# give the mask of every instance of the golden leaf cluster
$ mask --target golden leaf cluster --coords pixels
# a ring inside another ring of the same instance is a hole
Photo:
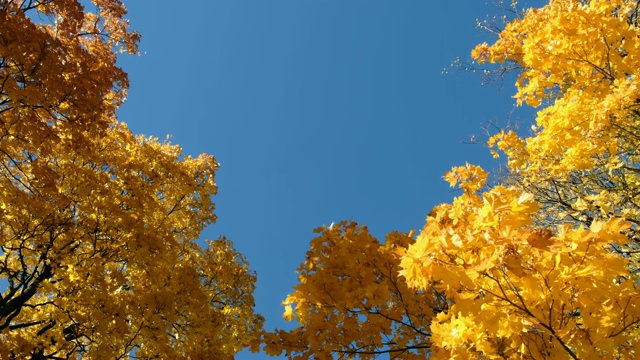
[[[0,278],[4,289],[0,296],[0,359],[31,358],[127,358],[133,354],[139,358],[228,358],[247,345],[263,321],[252,311],[255,277],[244,258],[234,250],[230,241],[223,238],[201,247],[196,241],[203,227],[215,221],[212,198],[218,190],[213,178],[219,165],[211,155],[185,156],[179,147],[152,137],[135,136],[114,114],[125,98],[128,85],[126,74],[116,65],[116,52],[136,53],[139,35],[129,30],[124,6],[118,0],[95,0],[90,3],[73,0],[48,1],[0,1]]]
[[[313,239],[305,260],[298,269],[299,283],[283,303],[285,307],[284,318],[289,321],[295,319],[302,325],[291,331],[278,330],[270,333],[265,332],[256,344],[264,343],[266,353],[272,355],[284,354],[295,359],[331,358],[335,355],[348,359],[358,354],[361,359],[372,359],[383,352],[393,357],[421,359],[425,357],[429,349],[428,339],[430,335],[428,327],[435,309],[447,305],[428,292],[420,293],[410,290],[405,282],[397,276],[401,251],[414,241],[408,234],[394,232],[388,235],[383,245],[370,234],[367,228],[351,222],[341,222],[330,228],[324,227],[316,229],[317,237]]]
[[[471,53],[479,64],[518,71],[515,98],[518,104],[538,108],[532,134],[523,137],[517,131],[501,131],[488,140],[495,158],[504,152],[509,167],[507,174],[491,187],[486,184],[488,173],[474,165],[459,166],[446,173],[443,180],[463,191],[452,202],[436,206],[427,217],[426,224],[415,240],[379,243],[360,227],[343,222],[338,229],[321,229],[321,237],[313,240],[306,261],[301,265],[299,283],[284,302],[286,319],[301,323],[295,330],[266,333],[262,338],[270,353],[306,358],[369,358],[386,353],[399,358],[468,359],[547,359],[582,358],[637,359],[640,343],[640,264],[640,176],[640,91],[640,2],[623,0],[551,0],[539,9],[529,9],[505,25],[494,44],[481,43]],[[393,264],[395,274],[379,277],[381,264]],[[388,322],[372,317],[371,305],[376,306],[375,314]],[[413,343],[404,337],[415,336]]]
[[[452,168],[443,179],[463,191],[450,202],[434,207],[419,235],[392,232],[381,242],[363,226],[349,221],[318,229],[298,273],[299,282],[283,302],[285,319],[300,324],[291,330],[262,331],[263,318],[253,312],[254,273],[225,237],[200,246],[197,241],[203,228],[215,221],[214,206],[216,161],[211,155],[185,156],[177,145],[134,134],[114,114],[126,97],[127,76],[116,64],[117,52],[136,53],[139,34],[129,30],[124,6],[118,0],[0,1],[0,278],[6,285],[0,297],[0,359],[31,358],[230,358],[244,347],[298,359],[371,358],[384,354],[394,358],[517,358],[526,359],[585,358],[636,359],[640,338],[640,233],[640,138],[639,134],[640,2],[623,0],[553,0],[508,22],[493,44],[479,44],[471,53],[478,63],[519,70],[515,96],[517,103],[538,108],[532,134],[525,137],[514,131],[501,131],[489,140],[494,156],[507,155],[508,175],[492,186],[487,185],[488,172],[472,164]]]

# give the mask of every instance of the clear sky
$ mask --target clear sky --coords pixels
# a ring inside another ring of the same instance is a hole
[[[315,227],[345,219],[367,224],[372,233],[382,239],[388,231],[420,229],[433,205],[450,201],[456,195],[441,178],[451,167],[469,162],[491,168],[496,166],[485,146],[463,144],[473,136],[482,140],[482,125],[490,120],[506,121],[514,109],[512,80],[505,82],[502,92],[496,85],[482,87],[480,74],[453,71],[446,75],[441,73],[457,57],[466,58],[475,44],[492,38],[475,27],[476,19],[497,11],[484,1],[368,0],[225,0],[180,2],[162,1],[126,1],[132,26],[142,33],[141,57],[127,56],[120,62],[132,80],[128,100],[118,113],[134,132],[163,137],[167,134],[189,154],[210,153],[222,164],[217,176],[219,194],[216,198],[218,221],[201,235],[207,239],[224,235],[231,239],[257,273],[256,310],[267,318],[266,329],[291,327],[282,318],[281,303],[296,282],[296,269],[303,260]],[[244,352],[239,359],[265,357]]]

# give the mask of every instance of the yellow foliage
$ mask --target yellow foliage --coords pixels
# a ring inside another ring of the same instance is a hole
[[[455,167],[444,175],[444,179],[449,183],[451,187],[458,185],[465,191],[477,191],[485,184],[488,173],[481,168],[467,163],[465,166]]]
[[[639,268],[640,182],[640,139],[637,126],[640,115],[640,13],[638,0],[550,0],[545,6],[524,12],[522,17],[509,22],[493,44],[480,44],[470,53],[480,64],[495,63],[520,70],[515,98],[518,103],[538,108],[532,135],[525,138],[512,131],[503,131],[490,138],[489,145],[506,154],[510,172],[503,183],[489,188],[485,184],[488,173],[474,165],[457,166],[443,176],[448,183],[464,191],[449,204],[440,204],[431,211],[419,236],[390,251],[388,243],[381,245],[362,228],[343,222],[338,228],[322,228],[299,271],[299,283],[283,303],[287,320],[297,319],[301,325],[290,332],[263,333],[262,342],[270,355],[326,358],[357,354],[364,359],[417,343],[429,348],[419,355],[435,359],[464,358],[493,359],[512,358],[529,359],[584,358],[635,359],[640,339],[640,293],[637,289]],[[387,269],[396,269],[398,277],[388,275]],[[411,357],[415,353],[405,352],[400,357]]]
[[[633,251],[624,252],[635,237],[638,214],[637,150],[640,146],[637,136],[638,101],[637,80],[640,32],[637,22],[637,1],[593,1],[551,0],[545,7],[528,10],[524,16],[509,23],[494,44],[481,44],[471,54],[480,62],[513,62],[522,69],[517,84],[516,101],[539,108],[532,137],[522,138],[514,132],[500,132],[488,142],[506,154],[511,172],[511,181],[481,193],[477,185],[447,205],[437,206],[414,244],[408,248],[401,263],[408,285],[420,289],[433,289],[443,292],[452,305],[446,314],[439,314],[431,326],[434,358],[460,356],[546,358],[635,358],[640,324],[639,293],[628,263]],[[455,178],[448,174],[445,179],[451,183]]]
[[[590,170],[597,166],[602,169],[613,170],[635,162],[638,139],[632,135],[637,127],[635,123],[638,115],[638,70],[640,66],[640,28],[637,24],[637,2],[625,0],[603,1],[552,0],[542,8],[529,10],[522,19],[517,19],[509,23],[493,45],[480,44],[471,55],[482,62],[495,62],[500,59],[516,63],[523,69],[518,78],[516,100],[535,107],[544,106],[536,115],[535,135],[523,140],[512,132],[497,134],[490,142],[508,155],[510,167],[524,172],[527,181],[539,181],[541,176],[567,176],[571,171]]]
[[[441,302],[435,293],[410,290],[402,278],[398,276],[399,253],[414,241],[407,234],[390,233],[383,245],[368,232],[367,228],[351,222],[342,222],[329,228],[323,227],[315,230],[319,234],[312,242],[304,263],[298,268],[299,282],[283,303],[285,307],[284,317],[288,320],[297,319],[299,326],[290,331],[279,330],[261,335],[265,351],[271,355],[279,355],[284,352],[286,356],[302,359],[358,356],[363,359],[372,359],[383,353],[402,358],[424,358],[429,349],[428,339],[429,335],[428,328],[434,309],[447,305]],[[259,350],[256,343],[254,351]]]
[[[115,116],[115,109],[124,101],[128,84],[126,74],[116,66],[116,51],[137,52],[138,33],[129,31],[123,4],[114,0],[94,0],[92,4],[71,0],[35,2],[8,1],[0,2],[0,112],[0,194],[2,239],[0,243],[0,277],[6,285],[0,299],[0,358],[125,358],[132,354],[144,358],[227,358],[249,344],[263,319],[252,312],[255,277],[242,257],[225,238],[210,242],[204,249],[195,242],[204,226],[215,221],[213,197],[217,190],[214,178],[218,165],[213,157],[205,154],[195,158],[183,155],[179,147],[152,137],[134,136]],[[48,19],[37,24],[33,19]]]
[[[536,208],[530,194],[522,195],[511,189],[497,187],[483,194],[464,193],[450,206],[436,208],[414,244],[410,245],[401,263],[408,285],[423,290],[433,289],[443,292],[452,304],[445,315],[441,313],[431,325],[432,340],[444,358],[466,351],[476,352],[485,356],[530,356],[537,358],[572,355],[582,357],[588,354],[611,355],[634,358],[631,350],[638,340],[634,330],[640,323],[640,309],[633,305],[640,299],[632,281],[627,280],[626,260],[608,250],[609,243],[624,241],[626,237],[622,234],[630,225],[618,219],[594,222],[590,229],[565,226],[554,231],[547,229],[529,229]]]

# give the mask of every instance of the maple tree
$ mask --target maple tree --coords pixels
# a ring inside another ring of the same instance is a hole
[[[593,356],[616,358],[635,358],[634,349],[640,338],[637,333],[640,322],[640,310],[636,305],[640,295],[629,277],[626,259],[609,250],[609,243],[626,241],[625,231],[630,225],[620,218],[594,221],[589,228],[567,224],[548,229],[532,226],[533,215],[540,208],[533,196],[512,187],[496,186],[489,190],[479,191],[484,184],[486,173],[478,167],[469,165],[453,169],[446,177],[452,184],[459,184],[465,193],[456,198],[452,204],[441,204],[433,210],[414,245],[409,247],[401,263],[408,285],[421,289],[434,289],[444,292],[451,305],[447,310],[436,315],[431,325],[432,358],[448,358],[456,356],[547,358],[579,358]]]
[[[406,239],[387,260],[398,266],[399,276],[393,282],[408,286],[401,302],[385,281],[353,281],[377,274],[366,262],[371,237],[324,229],[321,237],[313,240],[307,260],[300,266],[300,282],[284,302],[286,319],[297,318],[301,325],[290,332],[267,333],[262,339],[269,353],[295,355],[306,358],[313,352],[321,358],[358,356],[366,359],[396,343],[376,342],[381,336],[415,336],[430,358],[595,358],[636,359],[640,337],[640,315],[638,283],[638,198],[640,191],[637,124],[640,113],[638,87],[640,52],[639,2],[620,0],[599,1],[551,0],[543,8],[527,10],[500,30],[495,44],[480,44],[471,54],[481,64],[493,63],[502,69],[518,71],[516,101],[538,109],[531,135],[524,137],[513,131],[503,131],[490,138],[489,145],[506,154],[510,174],[503,182],[491,187],[486,185],[488,173],[474,165],[454,167],[444,178],[463,192],[451,202],[434,207],[417,239]],[[371,293],[384,301],[376,306],[392,313],[396,307],[419,310],[412,303],[420,300],[424,317],[419,334],[400,321],[368,329],[363,317],[349,316],[367,308]],[[388,245],[375,243],[374,249],[386,249]],[[411,357],[411,351],[398,357]]]
[[[396,252],[414,242],[411,235],[396,232],[388,234],[383,245],[370,234],[367,227],[344,221],[333,226],[316,228],[317,237],[312,240],[305,260],[298,269],[300,282],[283,303],[285,310],[284,316],[287,321],[296,319],[301,325],[290,331],[278,330],[262,333],[261,339],[255,342],[253,351],[257,351],[260,343],[265,344],[264,351],[270,355],[279,355],[283,353],[290,358],[300,359],[319,358],[349,358],[356,356],[365,359],[372,359],[382,354],[388,354],[391,358],[422,359],[429,351],[429,325],[434,314],[447,306],[445,299],[428,292],[411,290],[398,274],[400,259]]]
[[[597,357],[614,358],[636,358],[640,319],[635,261],[637,214],[637,74],[638,44],[637,1],[586,1],[552,0],[542,8],[528,10],[523,17],[509,22],[493,45],[481,44],[471,53],[479,62],[514,63],[508,67],[520,70],[515,97],[519,103],[539,108],[532,134],[525,138],[514,132],[502,132],[491,138],[489,144],[506,153],[512,177],[504,184],[488,189],[484,188],[486,172],[471,165],[455,168],[444,177],[453,185],[458,184],[465,193],[450,203],[435,208],[414,245],[410,246],[401,263],[407,282],[414,288],[443,290],[452,304],[450,309],[437,315],[431,326],[434,358],[475,355],[484,357],[567,358]]]
[[[48,1],[0,1],[0,224],[2,235],[0,246],[0,279],[4,289],[0,296],[0,358],[66,358],[79,356],[109,358],[203,357],[228,358],[247,345],[262,325],[263,318],[252,311],[255,274],[249,270],[247,262],[224,237],[201,246],[196,242],[203,227],[215,221],[213,197],[217,190],[214,177],[218,164],[212,156],[204,154],[196,158],[184,155],[179,147],[153,137],[136,136],[116,118],[115,111],[125,99],[128,85],[126,73],[116,66],[117,52],[136,53],[139,35],[129,30],[125,8],[119,0],[93,0],[90,6],[75,0]]]
[[[632,269],[638,269],[638,245],[635,227],[638,223],[638,205],[637,200],[639,167],[637,154],[638,142],[636,120],[639,114],[635,67],[638,60],[638,28],[638,1],[618,1],[605,4],[594,2],[582,4],[567,2],[553,2],[543,9],[530,12],[526,18],[506,29],[494,46],[481,45],[474,51],[480,61],[487,61],[496,56],[507,62],[516,62],[526,69],[520,76],[517,99],[535,105],[541,102],[550,104],[538,112],[533,136],[525,140],[512,132],[503,132],[491,138],[491,144],[506,152],[511,169],[510,179],[519,187],[534,194],[544,209],[536,215],[539,223],[559,223],[570,221],[588,226],[594,220],[620,216],[635,225],[626,232],[630,241],[615,247],[615,251],[633,259]],[[514,53],[521,51],[518,46],[528,49],[528,55],[506,57],[504,45],[518,35],[514,29],[518,26],[533,27],[534,22],[549,22],[565,29],[552,38],[544,35],[546,30],[526,30],[531,34],[513,49]],[[563,77],[566,82],[551,85]],[[532,44],[535,39],[542,40],[536,45]]]

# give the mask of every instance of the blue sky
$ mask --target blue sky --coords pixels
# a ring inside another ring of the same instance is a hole
[[[463,144],[473,135],[482,140],[482,125],[490,120],[507,121],[514,109],[512,80],[506,82],[502,91],[495,84],[483,87],[479,74],[452,71],[446,76],[441,73],[457,57],[466,58],[475,44],[492,38],[475,27],[476,19],[497,11],[484,1],[360,0],[221,0],[178,3],[174,1],[126,1],[132,26],[142,33],[141,57],[127,56],[120,61],[132,81],[127,102],[119,111],[120,120],[126,122],[134,132],[158,136],[173,135],[172,141],[182,146],[186,154],[211,153],[222,163],[217,176],[219,194],[216,198],[218,222],[204,231],[202,238],[229,237],[257,273],[256,310],[267,318],[266,329],[291,327],[281,319],[281,303],[296,282],[295,270],[303,259],[315,227],[344,219],[366,224],[373,234],[381,238],[389,231],[421,228],[432,206],[449,201],[456,195],[441,178],[451,167],[469,162],[490,168],[497,166],[484,146]],[[238,358],[260,358],[264,356],[242,353]]]

